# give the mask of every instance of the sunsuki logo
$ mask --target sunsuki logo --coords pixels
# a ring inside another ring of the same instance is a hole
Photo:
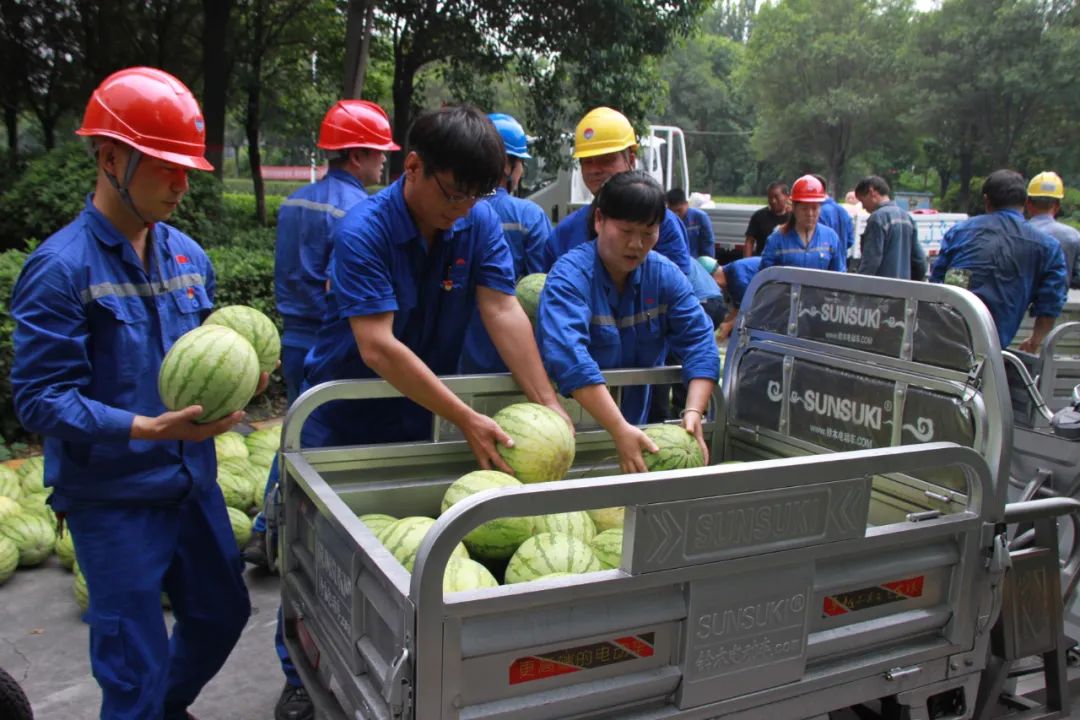
[[[773,402],[780,402],[783,398],[783,393],[780,381],[769,381],[767,385],[767,395],[769,400]]]
[[[849,326],[879,330],[883,324],[890,328],[903,327],[904,322],[890,316],[883,317],[881,308],[862,307],[851,305],[831,303],[823,303],[820,307],[816,306],[802,309],[799,315],[809,315],[825,322],[837,323]]]
[[[883,423],[884,412],[891,412],[892,403],[887,401],[887,407],[883,408],[847,398],[843,398],[813,390],[805,390],[801,396],[796,392],[792,392],[791,401],[793,405],[801,404],[809,412],[873,430],[881,430]]]
[[[932,419],[920,417],[916,419],[915,425],[909,424],[903,424],[902,430],[911,434],[914,438],[920,442],[926,442],[932,440],[934,436],[934,423]]]

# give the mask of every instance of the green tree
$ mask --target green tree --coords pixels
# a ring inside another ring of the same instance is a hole
[[[840,187],[845,180],[849,161],[869,148],[882,148],[894,142],[900,127],[898,116],[904,102],[902,87],[895,79],[901,75],[899,52],[912,16],[907,0],[783,0],[775,5],[765,5],[755,17],[740,76],[742,86],[754,101],[758,122],[752,141],[758,158],[773,161],[792,172],[824,170],[831,188]]]

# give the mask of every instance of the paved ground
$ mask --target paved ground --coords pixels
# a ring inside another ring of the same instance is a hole
[[[100,701],[100,690],[90,674],[87,648],[88,632],[71,592],[72,574],[62,569],[54,556],[41,568],[20,571],[0,589],[0,665],[21,683],[33,706],[36,720],[67,720],[96,717]],[[192,712],[208,720],[272,720],[274,704],[284,682],[273,646],[274,622],[279,599],[277,578],[249,569],[245,576],[251,593],[253,613],[237,646],[223,670],[204,690]]]

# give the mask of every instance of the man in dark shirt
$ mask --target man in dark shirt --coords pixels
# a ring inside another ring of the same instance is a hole
[[[766,240],[775,228],[788,221],[790,211],[789,188],[787,184],[778,181],[770,184],[767,189],[768,205],[755,212],[751,217],[745,234],[744,257],[760,256],[765,246]]]

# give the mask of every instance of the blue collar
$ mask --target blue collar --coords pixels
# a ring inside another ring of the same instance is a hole
[[[110,247],[116,247],[125,244],[130,244],[128,240],[116,227],[93,203],[94,194],[90,193],[86,196],[84,214],[93,231],[94,237],[104,244]]]
[[[1024,220],[1023,214],[1018,210],[1011,208],[1006,208],[993,211],[995,215],[996,214],[1007,214],[1013,216],[1018,219],[1022,221]]]
[[[397,244],[404,245],[415,240],[421,244],[426,250],[426,242],[420,234],[415,222],[412,217],[405,202],[403,190],[405,178],[404,174],[386,189],[388,195],[387,202],[390,214],[391,226],[395,231],[391,240]],[[396,232],[400,227],[404,232]]]
[[[330,168],[325,177],[328,178],[333,178],[339,181],[356,187],[366,192],[363,184],[354,176],[346,171],[335,168]]]

